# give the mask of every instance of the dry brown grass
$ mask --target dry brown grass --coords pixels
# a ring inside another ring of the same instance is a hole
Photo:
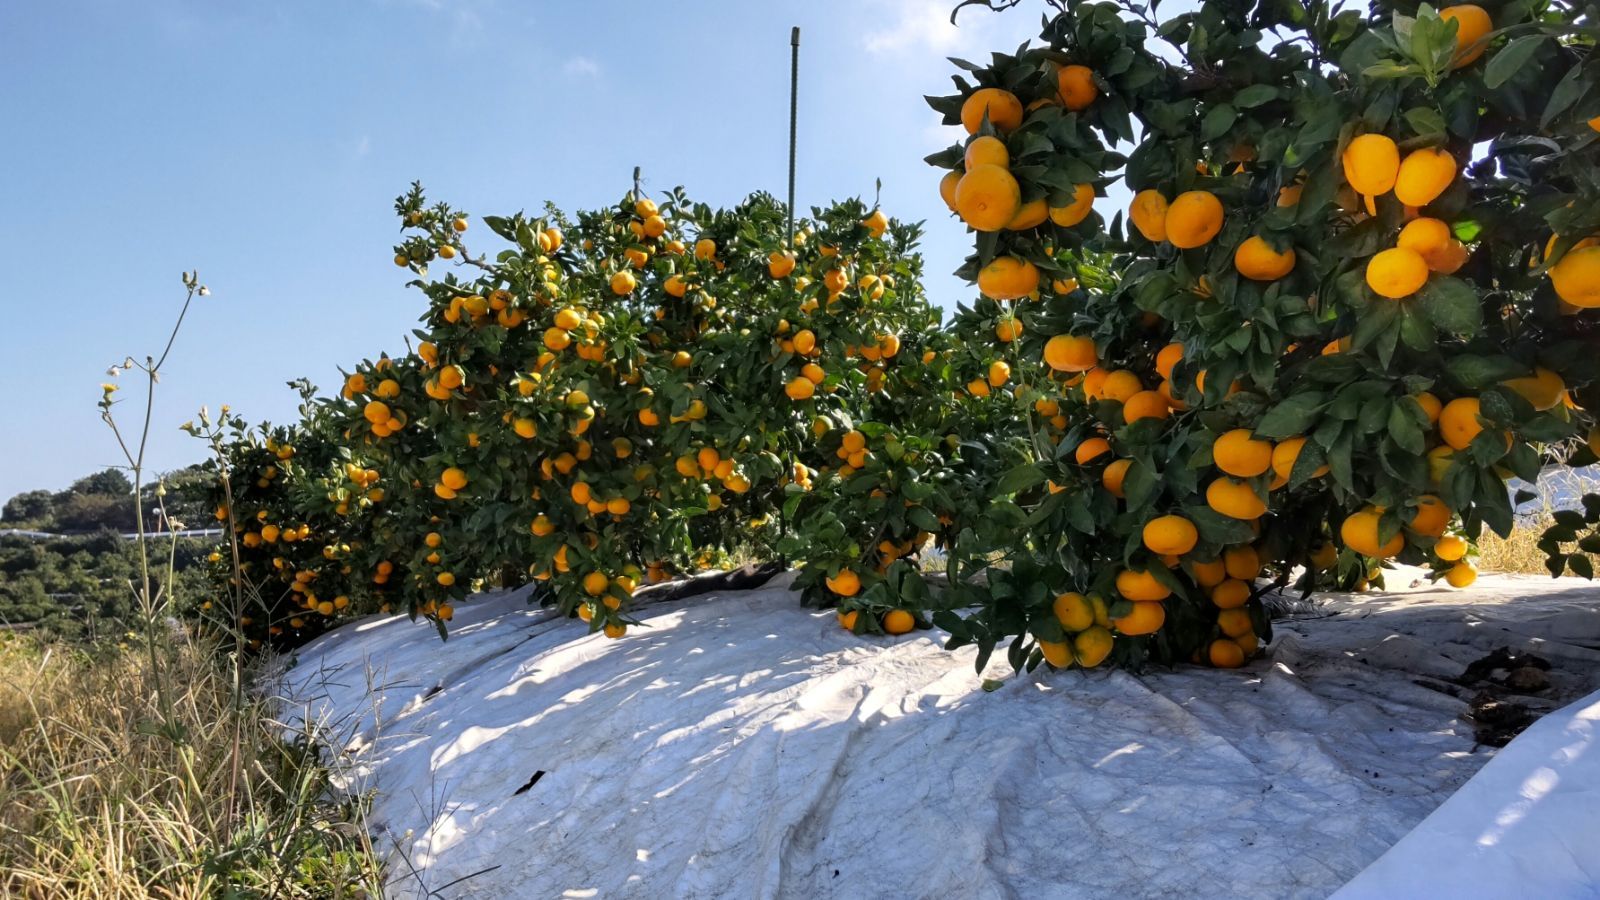
[[[156,673],[144,654],[116,651],[97,657],[67,646],[43,646],[29,638],[0,633],[0,896],[26,898],[364,897],[377,895],[378,875],[356,805],[330,801],[315,744],[304,738],[284,741],[267,701],[244,694],[219,648],[175,635]],[[166,678],[170,711],[165,721],[154,690],[156,678]]]
[[[1520,521],[1509,537],[1503,538],[1486,529],[1477,542],[1478,557],[1476,564],[1482,571],[1549,575],[1544,552],[1536,546],[1544,528],[1552,522],[1546,517]]]
[[[1545,552],[1537,546],[1545,530],[1555,522],[1549,513],[1543,513],[1520,520],[1509,537],[1502,538],[1487,530],[1481,535],[1477,545],[1477,565],[1482,571],[1549,575]],[[1562,544],[1562,551],[1569,554],[1578,553],[1576,544]],[[1596,571],[1600,573],[1600,556],[1587,554]],[[1574,577],[1568,570],[1563,576]]]
[[[1477,566],[1484,571],[1549,575],[1545,553],[1538,545],[1546,530],[1553,525],[1557,503],[1550,498],[1563,498],[1562,508],[1570,507],[1585,494],[1600,492],[1600,483],[1590,470],[1550,469],[1539,481],[1539,499],[1533,502],[1532,508],[1525,508],[1511,534],[1504,539],[1486,529],[1477,542]],[[1576,544],[1562,544],[1562,552],[1571,554],[1579,552]],[[1588,555],[1596,570],[1600,572],[1600,557]]]

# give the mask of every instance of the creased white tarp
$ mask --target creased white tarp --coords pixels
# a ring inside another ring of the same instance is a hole
[[[948,654],[937,631],[863,640],[840,629],[830,613],[804,609],[783,580],[761,590],[706,596],[647,610],[648,624],[618,642],[585,635],[582,625],[525,606],[520,591],[462,605],[447,645],[428,626],[390,617],[350,625],[302,648],[282,687],[292,703],[343,730],[350,790],[376,789],[372,817],[389,860],[392,896],[415,897],[433,889],[448,897],[1323,897],[1361,871],[1475,773],[1492,752],[1474,746],[1463,700],[1435,688],[1496,645],[1530,649],[1557,660],[1557,694],[1593,691],[1600,636],[1599,593],[1548,580],[1487,578],[1467,592],[1426,589],[1330,600],[1314,619],[1280,624],[1271,658],[1234,673],[1192,668],[1146,674],[1035,671],[984,693],[970,649]],[[1002,662],[984,674],[1009,675]]]
[[[1543,718],[1521,734],[1454,795],[1336,895],[1339,900],[1361,900],[1413,896],[1557,900],[1600,896],[1600,691]]]

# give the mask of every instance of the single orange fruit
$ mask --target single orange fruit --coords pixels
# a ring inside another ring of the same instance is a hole
[[[999,88],[983,88],[976,91],[965,100],[960,111],[961,122],[969,134],[977,134],[986,114],[991,125],[998,131],[1008,131],[1021,124],[1024,110],[1018,98],[1010,92]]]
[[[1158,602],[1139,601],[1134,603],[1132,609],[1127,615],[1113,620],[1113,624],[1120,633],[1131,636],[1136,636],[1152,634],[1159,630],[1165,621],[1164,607]]]
[[[1276,476],[1281,479],[1288,480],[1307,439],[1304,437],[1298,436],[1285,439],[1272,448],[1271,465]],[[1323,464],[1313,471],[1312,478],[1321,477],[1329,471],[1328,464]]]
[[[1008,168],[1010,157],[1005,142],[994,136],[981,135],[972,138],[966,148],[963,161],[965,168],[969,170],[979,165],[995,165]]]
[[[1181,516],[1169,514],[1154,518],[1145,524],[1142,530],[1142,539],[1145,546],[1153,552],[1162,555],[1180,556],[1192,550],[1198,541],[1198,531],[1192,522]]]
[[[1259,519],[1266,511],[1266,504],[1248,483],[1227,477],[1216,478],[1207,486],[1206,493],[1207,504],[1215,511],[1231,518],[1248,521]]]
[[[885,632],[890,635],[900,635],[912,631],[915,626],[915,619],[909,611],[901,609],[894,609],[884,615],[882,624]]]
[[[1204,587],[1216,587],[1228,578],[1225,563],[1222,559],[1214,559],[1208,561],[1190,562],[1191,572],[1197,583]]]
[[[1221,201],[1209,191],[1196,190],[1183,193],[1173,200],[1167,211],[1165,222],[1166,239],[1179,249],[1190,249],[1202,246],[1214,238],[1220,231],[1225,216]]]
[[[1110,624],[1109,619],[1104,623],[1095,625],[1077,634],[1073,640],[1073,648],[1077,663],[1086,668],[1092,668],[1098,665],[1108,657],[1114,646],[1114,638],[1106,626]]]
[[[1482,430],[1483,426],[1479,420],[1480,404],[1478,398],[1464,397],[1452,400],[1444,406],[1440,413],[1438,425],[1441,436],[1450,447],[1456,450],[1465,450]]]
[[[1296,260],[1295,250],[1291,247],[1279,252],[1260,236],[1252,236],[1240,244],[1234,255],[1235,268],[1243,276],[1252,280],[1271,281],[1287,276],[1294,268]]]
[[[1239,428],[1229,431],[1218,437],[1212,445],[1213,463],[1222,471],[1239,478],[1250,478],[1264,473],[1271,466],[1273,447],[1270,442],[1254,438],[1250,429]]]
[[[861,585],[859,577],[852,570],[842,569],[837,575],[823,579],[828,589],[839,596],[848,597],[853,596],[859,592]]]
[[[1089,184],[1079,184],[1075,186],[1072,202],[1066,206],[1049,208],[1048,213],[1050,220],[1055,224],[1062,227],[1072,227],[1083,221],[1092,210],[1095,194],[1093,186]]]
[[[999,231],[1013,220],[1021,207],[1020,187],[1009,171],[997,165],[982,165],[968,170],[957,184],[955,194],[956,211],[963,221],[977,231]]]
[[[1068,592],[1057,596],[1052,605],[1052,611],[1064,629],[1070,632],[1076,632],[1084,630],[1095,624],[1095,610],[1090,600],[1080,593]]]
[[[1106,374],[1099,384],[1098,392],[1100,399],[1112,400],[1126,404],[1133,396],[1142,391],[1143,387],[1136,374],[1126,369],[1119,369]]]
[[[1404,537],[1397,533],[1385,542],[1379,543],[1379,528],[1382,510],[1368,506],[1346,517],[1340,527],[1340,537],[1345,546],[1365,556],[1380,558],[1392,557],[1402,551],[1405,545]]]
[[[1055,642],[1039,639],[1037,644],[1045,661],[1055,668],[1066,668],[1072,666],[1073,656],[1071,645],[1066,642]]]
[[[1175,366],[1182,359],[1184,349],[1182,343],[1170,343],[1162,348],[1157,354],[1155,360],[1155,367],[1158,374],[1164,379],[1170,379]]]
[[[1575,307],[1586,309],[1600,307],[1600,246],[1588,246],[1571,249],[1548,271],[1553,287],[1560,298]]]
[[[1130,208],[1130,221],[1145,239],[1156,244],[1167,239],[1166,221],[1169,205],[1165,197],[1156,190],[1146,189],[1136,194]]]
[[[1116,587],[1119,594],[1128,600],[1137,601],[1160,601],[1171,595],[1171,590],[1147,570],[1124,570],[1116,576]]]
[[[1142,390],[1133,394],[1123,403],[1122,414],[1125,423],[1131,424],[1144,418],[1165,419],[1169,417],[1171,410],[1165,397],[1157,391]]]
[[[1248,610],[1241,608],[1224,609],[1218,613],[1217,622],[1219,629],[1230,638],[1236,638],[1252,633],[1253,628],[1250,619]]]
[[[1248,582],[1259,576],[1262,566],[1259,554],[1253,546],[1246,544],[1228,547],[1223,554],[1225,570],[1230,577]]]
[[[1208,658],[1212,666],[1219,668],[1238,668],[1243,666],[1245,662],[1245,652],[1238,643],[1230,639],[1219,639],[1211,643],[1208,649]]]
[[[1040,275],[1036,266],[1031,262],[1012,256],[998,256],[978,272],[978,287],[983,294],[996,300],[1016,300],[1027,296],[1038,289]]]
[[[1075,461],[1081,465],[1087,464],[1112,450],[1106,438],[1094,437],[1085,440],[1074,450]]]
[[[1124,496],[1123,485],[1128,471],[1132,464],[1132,459],[1117,459],[1108,464],[1102,473],[1102,484],[1110,493],[1119,498]]]
[[[1025,231],[1036,227],[1044,222],[1048,216],[1047,198],[1041,197],[1032,201],[1022,204],[1013,218],[1006,226],[1006,230],[1013,231]]]
[[[1431,426],[1437,423],[1442,411],[1442,402],[1430,392],[1424,391],[1411,397],[1423,410]]]
[[[1443,534],[1454,513],[1437,495],[1425,494],[1418,497],[1408,525],[1412,530],[1420,534],[1437,538]]]
[[[1561,404],[1564,397],[1567,396],[1565,383],[1561,376],[1551,370],[1541,366],[1535,366],[1532,375],[1506,380],[1503,385],[1524,398],[1538,411],[1547,411]]]
[[[1444,148],[1421,148],[1408,154],[1400,164],[1394,186],[1395,197],[1407,206],[1420,207],[1428,205],[1447,189],[1455,177],[1457,169],[1455,159]]]
[[[1365,198],[1369,214],[1375,214],[1375,206],[1372,198],[1386,193],[1393,188],[1398,174],[1400,162],[1398,147],[1392,139],[1384,135],[1369,132],[1352,139],[1344,151],[1341,158],[1345,179],[1354,191]]]
[[[1487,43],[1484,39],[1494,30],[1492,19],[1482,7],[1472,4],[1462,4],[1439,10],[1440,19],[1456,22],[1457,28],[1455,39],[1457,50],[1452,62],[1452,68],[1461,68],[1479,59],[1487,49]]]
[[[1434,547],[1434,553],[1441,561],[1452,562],[1461,560],[1467,552],[1468,544],[1463,538],[1455,535],[1447,535],[1439,538]]]
[[[1249,582],[1238,579],[1227,579],[1216,585],[1212,590],[1211,599],[1214,605],[1221,609],[1239,608],[1245,606],[1248,601],[1251,590]]]
[[[1392,299],[1400,299],[1416,293],[1426,283],[1429,273],[1428,266],[1422,256],[1414,250],[1403,247],[1394,247],[1379,252],[1369,260],[1365,273],[1366,282],[1373,291],[1381,296]]]
[[[1083,372],[1093,368],[1097,360],[1097,351],[1092,338],[1063,334],[1051,337],[1045,344],[1043,352],[1043,360],[1052,370],[1060,372]]]
[[[1093,72],[1087,67],[1075,64],[1062,67],[1057,74],[1058,92],[1062,103],[1068,110],[1081,111],[1091,105],[1098,96],[1098,88],[1093,79]]]
[[[1467,587],[1474,583],[1477,577],[1477,570],[1468,563],[1460,562],[1451,567],[1446,574],[1445,579],[1449,585],[1458,589]]]
[[[951,211],[956,211],[955,196],[956,187],[964,173],[960,171],[950,171],[941,178],[939,186],[939,192],[942,200]]]

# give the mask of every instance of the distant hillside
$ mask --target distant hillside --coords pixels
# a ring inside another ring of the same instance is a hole
[[[110,468],[79,479],[63,491],[35,490],[18,493],[0,506],[0,530],[40,531],[56,534],[89,534],[104,530],[130,534],[136,530],[132,483],[121,470]],[[193,465],[162,476],[167,489],[163,502],[168,515],[192,529],[215,525],[207,507],[213,477],[202,465]],[[164,531],[156,495],[157,482],[144,484],[143,495],[147,531]]]
[[[121,471],[110,469],[80,479],[64,491],[34,490],[15,495],[0,508],[0,627],[41,629],[67,639],[106,639],[120,636],[135,604],[131,583],[137,572],[136,544],[119,536],[136,530],[132,484]],[[168,474],[166,496],[161,498],[171,519],[187,528],[216,525],[208,510],[209,475],[196,466]],[[202,567],[214,541],[184,537],[175,548],[165,539],[158,539],[163,567],[168,549],[176,549],[174,591],[180,602],[193,602],[211,590]],[[145,486],[146,531],[163,530],[154,485]],[[43,538],[28,534],[4,534],[13,531],[49,534]]]

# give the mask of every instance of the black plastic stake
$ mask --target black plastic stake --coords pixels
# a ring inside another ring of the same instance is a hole
[[[798,58],[800,42],[800,27],[794,26],[791,35],[791,84],[788,197],[787,201],[788,217],[787,235],[789,248],[793,246],[794,236],[797,106],[798,74]]]

